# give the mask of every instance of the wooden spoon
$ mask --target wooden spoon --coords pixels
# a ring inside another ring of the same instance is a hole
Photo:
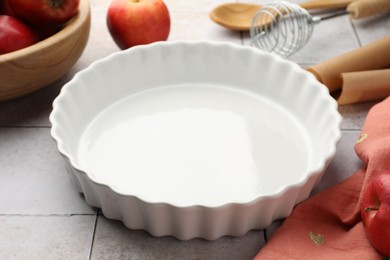
[[[210,12],[209,17],[216,23],[222,26],[232,30],[243,31],[249,31],[252,19],[257,12],[262,6],[253,4],[237,3],[227,3],[218,6]],[[343,8],[347,7],[350,3],[359,0],[315,0],[299,4],[303,8],[308,10],[319,9],[328,9]]]

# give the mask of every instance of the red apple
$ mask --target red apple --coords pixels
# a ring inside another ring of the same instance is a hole
[[[9,12],[17,17],[30,23],[38,25],[52,23],[59,24],[63,23],[67,21],[71,18],[77,13],[79,4],[79,0],[4,0],[3,6],[6,6]]]
[[[386,257],[390,257],[390,170],[373,178],[371,182],[367,186],[362,198],[361,215],[368,239],[376,249]]]
[[[170,17],[168,9],[162,0],[113,0],[109,7],[107,15],[107,25],[110,33],[115,42],[122,50],[137,45],[146,44],[158,41],[163,41],[167,40],[170,30]]]
[[[13,16],[15,15],[13,14],[10,6],[9,5],[9,0],[0,0],[0,14],[8,15]]]
[[[35,34],[27,25],[15,18],[10,16],[4,15],[0,15],[0,54],[3,54],[21,49],[32,45],[37,42],[38,38]]]

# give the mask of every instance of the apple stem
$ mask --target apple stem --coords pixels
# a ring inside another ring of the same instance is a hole
[[[62,0],[54,0],[50,1],[51,5],[55,8],[58,9],[62,7],[65,3],[64,2],[66,1]]]
[[[366,207],[365,210],[367,212],[374,211],[372,210],[377,210],[380,208],[373,207],[375,208],[370,207]]]

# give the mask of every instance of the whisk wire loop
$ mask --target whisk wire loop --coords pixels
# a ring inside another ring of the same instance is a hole
[[[262,8],[253,18],[250,31],[251,37],[251,44],[254,46],[269,52],[273,52],[278,54],[283,57],[287,57],[296,52],[304,46],[312,35],[314,23],[311,16],[308,11],[294,4],[283,1],[279,1],[277,2],[271,3]]]

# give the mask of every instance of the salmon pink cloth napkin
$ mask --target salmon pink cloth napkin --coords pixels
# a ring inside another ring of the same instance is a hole
[[[366,167],[360,170],[344,181],[325,190],[296,206],[291,214],[283,223],[270,240],[262,249],[255,258],[259,260],[268,259],[366,259],[383,259],[370,243],[366,236],[360,213],[361,198],[366,186],[373,177],[386,170],[390,170],[390,96],[370,109],[362,129],[361,135],[355,146],[355,151]]]

